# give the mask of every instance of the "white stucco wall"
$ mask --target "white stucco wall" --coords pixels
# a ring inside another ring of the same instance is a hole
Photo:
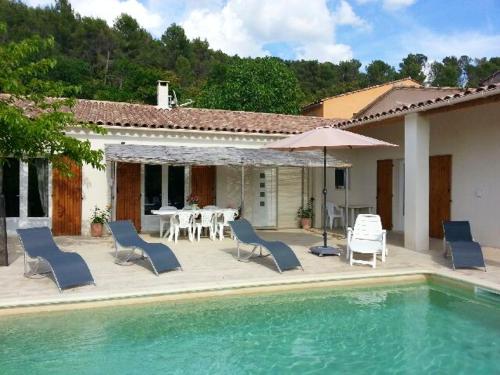
[[[112,129],[104,136],[82,133],[73,135],[79,138],[90,140],[93,148],[104,150],[105,144],[117,144],[123,142],[130,144],[158,145],[224,147],[259,148],[266,144],[281,137],[280,136],[270,135],[231,133],[171,131],[165,130],[139,130],[129,128],[129,129]],[[97,170],[85,164],[82,170],[83,190],[82,213],[82,234],[87,234],[89,230],[89,219],[94,206],[104,207],[111,203],[111,171],[109,164],[104,172]],[[240,207],[240,168],[226,167],[217,167],[216,180],[216,189],[217,205],[224,207]],[[281,211],[277,196],[273,201],[269,202],[273,210],[271,220],[283,224],[281,227],[290,227],[290,212],[294,210],[292,222],[299,206],[284,204]],[[255,199],[255,177],[250,168],[246,173],[246,184],[245,199],[247,203],[246,212],[251,217],[253,209],[251,202]],[[300,176],[296,184],[285,183],[279,192],[284,196],[292,196],[297,193],[296,201],[300,202],[300,190],[295,187],[300,186]],[[159,218],[152,216],[142,216],[143,231],[157,230],[159,226]],[[276,215],[284,217],[278,221]],[[295,169],[300,172],[300,167]]]
[[[452,220],[470,220],[475,239],[487,246],[500,247],[500,221],[499,217],[500,207],[500,172],[500,106],[497,102],[464,108],[427,116],[430,123],[430,156],[452,154],[452,191],[451,216]],[[354,203],[368,203],[376,207],[376,176],[377,160],[386,159],[395,159],[393,174],[394,179],[393,218],[396,230],[404,229],[396,222],[401,214],[401,201],[398,195],[396,169],[404,157],[404,123],[400,121],[358,131],[363,134],[400,145],[400,147],[395,149],[387,148],[339,151],[331,154],[352,163],[350,201]],[[328,172],[328,199],[337,202],[344,202],[344,190],[335,190],[333,171]],[[321,173],[316,170],[314,184],[318,195]],[[317,226],[320,219],[318,214]]]

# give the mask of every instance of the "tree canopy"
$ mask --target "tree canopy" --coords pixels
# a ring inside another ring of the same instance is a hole
[[[294,74],[283,62],[276,58],[268,57],[252,59],[236,59],[228,65],[222,65],[217,69],[213,69],[209,75],[207,83],[201,92],[197,104],[202,107],[234,110],[299,114],[300,106],[301,92]]]
[[[69,170],[66,160],[72,160],[78,164],[87,163],[96,168],[102,168],[103,151],[93,150],[89,140],[82,141],[65,134],[69,127],[78,127],[101,133],[105,132],[101,127],[76,123],[70,110],[74,101],[69,97],[76,93],[79,88],[53,80],[47,79],[49,73],[56,65],[55,59],[43,56],[49,54],[54,45],[54,39],[33,36],[25,40],[0,44],[0,92],[10,93],[0,99],[0,210],[4,208],[2,191],[3,185],[3,165],[8,162],[8,158],[16,158],[26,162],[33,158],[45,158],[56,168],[67,174]],[[2,236],[3,240],[0,244],[0,265],[8,265],[8,256],[6,244],[6,237]],[[0,37],[6,33],[6,26],[0,22]],[[5,220],[5,213],[0,211],[0,220]]]
[[[155,38],[130,15],[120,15],[110,28],[104,20],[81,16],[75,13],[68,0],[59,0],[52,6],[33,8],[19,1],[0,0],[0,21],[7,24],[8,30],[0,39],[0,43],[17,42],[37,35],[42,38],[53,37],[55,47],[45,51],[42,57],[49,57],[58,62],[48,74],[47,79],[81,87],[77,97],[91,99],[116,100],[141,103],[155,104],[155,81],[160,80],[169,80],[181,103],[192,98],[195,106],[221,106],[220,102],[207,100],[207,91],[215,89],[216,78],[227,68],[230,72],[237,66],[244,70],[259,65],[258,59],[244,59],[211,49],[208,42],[202,39],[188,39],[182,27],[176,24],[171,24],[159,38]],[[310,60],[288,61],[277,59],[282,63],[280,70],[272,70],[278,75],[269,80],[273,82],[287,69],[296,77],[300,93],[286,98],[297,101],[286,106],[263,108],[260,95],[249,96],[240,108],[259,108],[267,112],[278,110],[296,114],[296,108],[321,98],[339,94],[396,79],[410,77],[420,82],[436,86],[476,86],[484,79],[500,68],[500,58],[449,56],[440,61],[430,61],[423,53],[410,53],[395,67],[381,60],[375,60],[363,66],[359,60],[354,59],[337,63]],[[235,89],[229,85],[223,85],[219,81],[218,89]],[[244,90],[249,90],[243,85],[235,85]],[[211,92],[220,96],[231,94]]]

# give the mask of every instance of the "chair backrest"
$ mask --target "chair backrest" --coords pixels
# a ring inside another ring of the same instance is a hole
[[[444,221],[443,224],[444,234],[446,241],[451,242],[456,242],[460,241],[469,242],[474,241],[471,232],[470,223],[467,221]]]
[[[226,209],[222,211],[223,221],[224,224],[229,224],[229,222],[234,220],[237,214],[235,210],[231,209]]]
[[[335,206],[333,202],[326,202],[326,206],[327,212],[330,217],[334,217],[333,216],[335,212]]]
[[[53,239],[51,231],[48,227],[37,227],[33,228],[19,229],[16,230],[22,242],[24,250],[29,256],[33,258],[38,257],[44,257],[51,254],[56,254],[61,252],[61,251]]]
[[[229,224],[234,234],[238,240],[244,243],[253,244],[260,243],[263,241],[257,234],[251,224],[248,220],[242,218],[238,220],[229,221],[228,225]]]
[[[372,240],[378,240],[383,230],[380,215],[364,214],[359,214],[356,219],[354,227],[354,231],[353,236],[354,238]]]
[[[204,227],[208,227],[212,225],[214,216],[215,216],[215,212],[213,211],[207,211],[203,210],[202,212],[201,210],[201,225]]]
[[[187,228],[191,226],[193,217],[193,213],[188,210],[184,210],[186,211],[181,211],[177,213],[178,220],[178,224],[180,228]]]
[[[137,245],[141,243],[142,241],[137,232],[133,224],[130,220],[122,220],[118,221],[113,221],[106,223],[113,236],[116,242],[123,246],[128,247]]]

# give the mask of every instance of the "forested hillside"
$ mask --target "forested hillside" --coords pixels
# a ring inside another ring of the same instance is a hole
[[[141,27],[134,18],[128,15],[121,15],[110,28],[104,20],[78,16],[67,0],[58,1],[54,7],[33,8],[19,2],[0,0],[0,23],[6,24],[7,31],[0,38],[0,43],[19,41],[37,34],[45,38],[54,38],[55,46],[48,56],[57,60],[57,65],[42,79],[57,80],[81,87],[78,96],[82,98],[147,103],[155,104],[156,100],[155,82],[160,79],[169,80],[181,103],[193,98],[193,105],[201,107],[285,113],[298,113],[301,105],[325,97],[409,76],[421,82],[426,82],[434,86],[477,86],[479,82],[500,68],[500,58],[447,57],[441,61],[430,63],[425,55],[416,53],[403,58],[397,69],[380,60],[372,61],[365,69],[358,60],[343,61],[337,64],[312,61],[286,61],[276,58],[241,58],[212,50],[207,41],[199,39],[188,40],[181,26],[171,24],[158,40]],[[427,78],[423,73],[423,66],[428,73]]]

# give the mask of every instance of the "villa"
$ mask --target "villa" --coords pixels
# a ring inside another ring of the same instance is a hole
[[[18,227],[45,225],[51,227],[55,235],[76,235],[88,233],[90,216],[94,208],[111,205],[114,219],[131,219],[140,231],[153,232],[159,230],[159,218],[150,212],[165,205],[183,206],[191,192],[199,196],[201,205],[239,208],[244,204],[244,216],[260,228],[297,228],[296,211],[311,198],[315,198],[315,212],[321,213],[321,158],[296,152],[284,158],[255,151],[271,141],[322,126],[335,126],[400,145],[392,149],[335,151],[329,160],[328,199],[338,205],[344,201],[345,169],[350,168],[349,193],[353,208],[375,211],[380,215],[385,229],[404,233],[405,248],[428,251],[429,237],[442,238],[442,220],[471,220],[476,239],[485,245],[500,247],[500,223],[495,217],[499,202],[500,174],[493,172],[500,157],[497,141],[500,137],[499,116],[500,84],[466,90],[425,88],[403,82],[392,86],[363,105],[350,120],[176,107],[172,109],[167,82],[158,82],[158,106],[86,100],[78,100],[74,109],[78,121],[101,125],[107,129],[106,135],[69,131],[77,138],[90,140],[92,146],[105,151],[106,169],[100,172],[88,166],[72,167],[76,177],[69,179],[60,175],[39,159],[27,165],[14,162],[4,171],[9,184],[6,189],[8,230],[10,234]],[[321,226],[321,214],[315,214],[315,226]]]

